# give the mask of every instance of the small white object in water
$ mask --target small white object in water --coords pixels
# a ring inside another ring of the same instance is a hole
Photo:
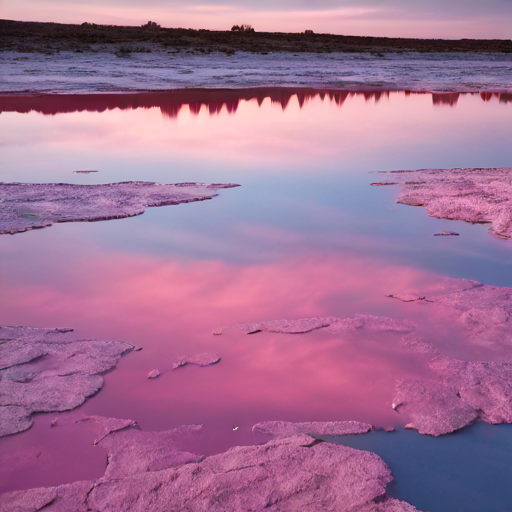
[[[237,426],[238,427],[234,427],[233,430],[234,431],[238,430],[239,427]]]
[[[159,370],[157,369],[153,369],[155,370],[150,371],[148,375],[148,379],[152,379],[157,378],[160,374]]]

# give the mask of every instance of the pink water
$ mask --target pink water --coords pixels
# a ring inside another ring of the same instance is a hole
[[[423,210],[394,204],[396,189],[369,187],[378,178],[373,171],[435,167],[510,165],[511,105],[492,97],[486,103],[478,96],[462,95],[457,103],[437,105],[431,95],[393,94],[379,98],[349,95],[343,105],[312,95],[308,104],[292,96],[283,108],[266,100],[240,100],[235,114],[222,108],[211,116],[205,106],[195,114],[185,105],[173,119],[161,115],[159,107],[50,115],[4,112],[0,117],[4,156],[2,171],[4,181],[93,183],[127,180],[238,182],[242,187],[224,191],[211,201],[149,210],[140,217],[106,222],[65,224],[1,239],[2,304],[0,318],[1,324],[73,327],[79,337],[124,340],[144,349],[124,356],[116,369],[105,375],[105,388],[73,412],[38,416],[31,431],[0,439],[0,490],[45,486],[102,476],[106,461],[104,449],[91,445],[97,434],[93,425],[73,423],[80,416],[93,414],[137,420],[144,430],[163,430],[189,423],[203,423],[204,429],[186,448],[205,454],[219,453],[231,446],[263,441],[250,430],[259,421],[278,419],[292,421],[361,420],[384,428],[407,422],[390,407],[395,379],[428,375],[427,357],[403,350],[398,333],[331,335],[321,330],[301,335],[258,333],[249,336],[234,328],[217,337],[211,333],[219,325],[275,319],[372,314],[416,321],[421,331],[455,357],[503,359],[503,355],[465,347],[461,334],[433,304],[399,302],[384,295],[411,289],[427,292],[462,276],[511,287],[510,244],[490,238],[484,226],[473,226],[428,218]],[[172,371],[174,359],[204,351],[220,352],[221,362],[205,369],[191,365]],[[441,240],[432,233],[456,229],[462,236]],[[162,373],[157,380],[145,378],[154,367]],[[91,175],[72,174],[83,169],[99,169]],[[55,416],[59,426],[49,428]]]

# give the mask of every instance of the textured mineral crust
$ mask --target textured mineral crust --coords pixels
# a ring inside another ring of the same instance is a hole
[[[183,356],[177,359],[173,364],[173,369],[176,369],[180,367],[188,364],[192,364],[202,366],[207,366],[215,364],[219,362],[221,358],[218,353],[204,352],[191,357]]]
[[[130,429],[108,436],[98,444],[107,450],[108,462],[104,479],[117,479],[146,472],[155,471],[176,467],[193,462],[198,462],[204,459],[204,456],[182,451],[178,448],[180,440],[185,436],[198,431],[203,427],[200,425],[187,425],[170,431],[150,432],[145,432],[135,429]]]
[[[67,484],[56,487],[31,489],[24,491],[18,491],[7,493],[0,495],[0,509],[3,512],[36,512],[42,510],[46,512],[90,512],[85,499],[88,491],[94,486],[94,481],[79,481],[71,484]]]
[[[478,420],[493,424],[504,423],[512,423],[512,364],[502,362],[477,362],[456,360],[445,356],[438,356],[430,361],[429,366],[437,375],[438,379],[424,380],[405,380],[397,383],[393,400],[393,408],[407,414],[411,420],[405,427],[416,429],[421,433],[437,436],[455,431]]]
[[[93,444],[96,445],[109,434],[132,427],[137,427],[137,422],[133,420],[127,419],[128,420],[122,419],[112,418],[100,416],[87,416],[79,419],[75,423],[80,423],[90,421],[99,424],[101,428],[101,435],[98,439],[94,440]]]
[[[64,411],[76,408],[102,388],[104,379],[100,374],[115,367],[123,354],[133,349],[132,345],[118,341],[85,340],[76,338],[71,329],[51,329],[28,327],[18,327],[0,326],[0,436],[8,435],[26,430],[32,426],[32,414],[38,412],[51,412]]]
[[[252,430],[261,433],[278,437],[287,437],[300,434],[317,435],[345,435],[366,433],[372,431],[372,425],[354,421],[315,422],[308,422],[296,423],[281,421],[264,421],[253,426]]]
[[[442,231],[444,232],[435,233],[434,236],[460,236],[460,234],[455,232],[450,232]]]
[[[152,369],[148,374],[147,378],[150,379],[154,379],[160,376],[160,373],[158,369]]]
[[[184,434],[198,430],[196,425],[165,432],[145,432],[134,429],[122,430],[109,435],[98,444],[108,451],[106,475],[95,482],[79,482],[52,488],[10,492],[0,496],[0,509],[4,512],[34,512],[43,508],[48,511],[139,512],[189,511],[236,512],[243,510],[278,512],[314,511],[351,512],[413,512],[417,509],[408,504],[386,497],[386,486],[393,478],[385,463],[375,454],[343,446],[316,441],[304,434],[273,440],[263,445],[236,447],[218,455],[206,457],[179,451],[177,443]]]
[[[469,341],[473,343],[490,347],[512,347],[512,288],[507,287],[489,286],[473,280],[461,280],[454,289],[450,288],[442,292],[426,296],[409,293],[388,295],[388,297],[400,299],[405,302],[423,301],[430,302],[441,306],[453,315],[454,321],[464,327]]]
[[[264,331],[272,333],[297,334],[305,333],[319,329],[324,329],[328,332],[334,334],[346,332],[356,332],[364,330],[368,332],[382,332],[386,331],[395,332],[412,332],[416,328],[414,323],[407,321],[398,320],[387,317],[380,317],[369,315],[356,315],[352,318],[338,318],[334,317],[316,318],[310,318],[291,320],[276,320],[242,324],[236,324],[233,326],[221,326],[212,333],[219,336],[225,328],[233,327],[237,327],[247,334],[251,334]]]
[[[149,207],[172,205],[210,199],[218,195],[216,189],[237,187],[237,184],[208,184],[196,183],[162,184],[150,182],[123,182],[110,184],[92,185],[0,183],[0,234],[13,234],[29,230],[46,227],[59,222],[96,221],[123,218],[141,214]]]
[[[402,204],[425,207],[429,216],[442,219],[461,220],[470,223],[491,223],[490,232],[493,236],[503,239],[510,239],[512,235],[512,168],[461,168],[459,169],[429,169],[414,171],[396,171],[385,173],[393,177],[393,182],[384,182],[379,185],[389,185],[398,184],[402,186],[397,202]]]

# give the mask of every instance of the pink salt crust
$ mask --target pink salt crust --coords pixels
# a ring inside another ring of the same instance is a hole
[[[95,394],[103,387],[103,378],[100,374],[115,367],[121,356],[133,349],[133,345],[118,341],[86,340],[78,339],[71,329],[50,329],[30,327],[20,327],[0,326],[0,436],[12,434],[26,430],[32,426],[32,414],[38,412],[50,412],[65,411],[76,408],[84,402],[86,398]]]
[[[365,423],[353,421],[317,422],[303,422],[296,423],[281,421],[264,421],[253,426],[252,430],[261,433],[278,437],[286,437],[299,434],[318,435],[346,435],[367,433],[372,430],[372,425]]]
[[[402,186],[398,198],[398,203],[414,206],[422,206],[426,208],[429,216],[442,219],[461,220],[470,223],[491,223],[490,233],[497,238],[508,239],[512,238],[512,168],[457,168],[455,169],[428,169],[413,171],[395,171],[384,173],[391,177],[391,181],[380,182],[371,184],[377,186],[398,184]]]
[[[207,366],[215,364],[219,362],[221,358],[218,353],[204,352],[193,356],[183,356],[177,359],[173,364],[173,369],[176,369],[180,367],[188,364],[192,364],[200,366]]]
[[[179,444],[181,438],[198,430],[200,426],[191,425],[164,432],[146,432],[130,428],[108,434],[99,444],[108,450],[106,474],[96,481],[87,481],[53,487],[11,492],[0,495],[0,511],[5,512],[34,512],[43,508],[49,512],[105,512],[110,511],[151,512],[166,512],[172,510],[234,512],[245,510],[277,512],[315,511],[350,512],[415,512],[415,508],[408,504],[388,497],[385,492],[386,486],[393,478],[389,469],[377,455],[347,447],[316,441],[305,434],[272,440],[264,445],[235,447],[222,454],[206,457],[180,451]]]
[[[58,184],[60,183],[45,184],[0,183],[0,234],[12,234],[45,227],[60,222],[95,221],[123,218],[143,214],[146,208],[206,200],[215,197],[217,189],[238,187],[236,184],[210,184],[196,183],[162,184],[150,182],[123,182],[110,184],[92,185]]]

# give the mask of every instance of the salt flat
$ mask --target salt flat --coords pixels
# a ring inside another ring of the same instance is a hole
[[[488,53],[436,53],[428,54],[415,52],[401,53],[299,53],[280,52],[265,54],[238,52],[232,55],[217,51],[207,55],[195,52],[176,52],[155,47],[150,53],[115,54],[115,47],[104,46],[93,52],[78,53],[67,51],[51,54],[10,51],[0,52],[0,93],[77,93],[146,90],[150,91],[190,87],[197,88],[239,88],[272,86],[359,89],[467,92],[497,91],[502,92],[512,91],[512,62],[508,54]]]

